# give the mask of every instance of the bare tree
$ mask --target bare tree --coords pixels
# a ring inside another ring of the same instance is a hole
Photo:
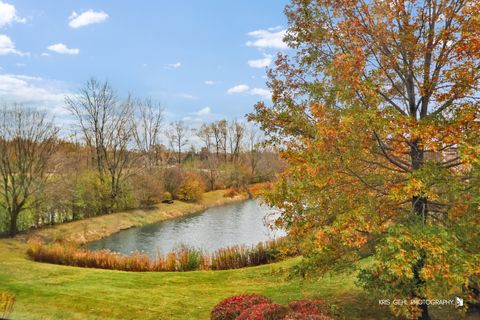
[[[212,140],[214,137],[212,126],[203,123],[199,130],[197,130],[197,136],[201,139],[204,144],[204,150],[205,150],[203,162],[204,163],[210,190],[214,190],[215,188],[219,173],[218,164],[219,160],[217,154],[213,153],[212,149],[214,146]]]
[[[256,125],[250,124],[245,131],[245,151],[250,169],[250,176],[255,177],[258,165],[262,155],[262,151],[263,145],[262,146],[263,138],[262,133]]]
[[[185,125],[183,121],[177,121],[170,124],[170,129],[166,133],[171,149],[174,150],[177,156],[177,163],[180,164],[182,159],[182,152],[183,148],[187,145],[188,141],[188,137],[189,131],[188,127]]]
[[[18,231],[17,223],[19,216],[23,211],[38,205],[42,198],[41,192],[47,182],[47,173],[48,161],[56,146],[57,129],[45,112],[26,109],[16,105],[5,106],[0,109],[0,174],[2,185],[0,189],[1,200],[0,205],[7,213],[9,220],[9,235],[14,236]]]
[[[211,124],[212,132],[214,136],[216,148],[216,153],[218,158],[220,157],[220,153],[222,153],[224,160],[224,162],[227,162],[227,152],[228,130],[228,124],[226,120],[220,120]]]
[[[122,182],[125,177],[125,170],[130,160],[130,155],[128,148],[132,140],[134,130],[132,118],[133,118],[133,100],[129,98],[125,101],[119,101],[116,96],[114,91],[107,81],[102,83],[92,78],[86,84],[77,95],[71,96],[66,98],[66,104],[74,116],[76,116],[88,147],[90,148],[93,160],[102,182],[109,180],[111,199],[110,207],[105,209],[110,210],[116,199],[120,191]]]
[[[231,161],[236,163],[239,159],[241,145],[245,130],[245,128],[243,124],[236,120],[232,120],[228,127],[228,136],[230,151]]]
[[[134,135],[137,147],[144,157],[146,166],[150,168],[158,165],[160,156],[159,140],[160,136],[162,120],[163,116],[162,115],[163,109],[160,103],[149,98],[144,100],[137,100],[135,104],[137,115],[136,120],[136,124],[134,128]]]

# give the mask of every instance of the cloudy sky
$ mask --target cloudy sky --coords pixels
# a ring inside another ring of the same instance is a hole
[[[61,118],[64,112],[63,103],[65,94],[75,93],[87,79],[93,76],[101,80],[108,79],[121,96],[130,92],[136,96],[157,98],[165,107],[167,121],[182,119],[187,121],[212,120],[222,118],[240,118],[251,111],[256,101],[270,99],[265,83],[265,68],[270,65],[276,52],[287,49],[281,39],[287,23],[282,11],[287,1],[275,0],[222,1],[218,0],[195,1],[121,1],[117,0],[95,1],[46,1],[0,0],[0,102],[18,102],[48,109]]]

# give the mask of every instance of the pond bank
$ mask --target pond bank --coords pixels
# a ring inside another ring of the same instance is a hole
[[[54,226],[31,231],[25,234],[18,235],[16,238],[24,241],[34,238],[39,239],[45,242],[60,241],[71,242],[77,244],[82,244],[101,239],[119,231],[148,224],[192,214],[213,207],[220,206],[237,202],[247,200],[248,196],[245,192],[231,197],[225,197],[227,190],[216,190],[204,193],[202,200],[197,203],[190,203],[176,200],[173,204],[159,204],[151,209],[137,209],[109,214],[56,225]]]

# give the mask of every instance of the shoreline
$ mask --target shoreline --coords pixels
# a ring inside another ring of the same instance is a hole
[[[177,200],[172,204],[165,204],[161,203],[156,205],[150,209],[135,209],[124,211],[68,222],[35,230],[27,231],[26,233],[17,235],[14,239],[26,242],[32,239],[39,239],[46,243],[53,242],[69,242],[81,245],[107,237],[115,233],[128,229],[162,221],[190,215],[203,211],[210,208],[241,202],[249,199],[248,194],[244,192],[232,197],[224,197],[227,190],[217,190],[204,193],[202,200],[196,203],[185,202]]]

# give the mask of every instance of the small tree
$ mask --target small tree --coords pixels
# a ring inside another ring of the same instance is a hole
[[[29,208],[37,206],[42,200],[42,192],[48,180],[47,169],[49,160],[56,146],[57,129],[45,112],[23,108],[19,105],[3,106],[0,110],[0,177],[2,182],[0,190],[1,199],[0,204],[7,213],[9,220],[9,235],[14,236],[18,231],[18,220],[21,213]]]
[[[166,133],[168,139],[170,144],[171,149],[175,151],[177,163],[181,165],[182,157],[182,152],[183,148],[187,145],[188,141],[188,134],[189,130],[183,121],[177,121],[170,124],[170,129]]]

